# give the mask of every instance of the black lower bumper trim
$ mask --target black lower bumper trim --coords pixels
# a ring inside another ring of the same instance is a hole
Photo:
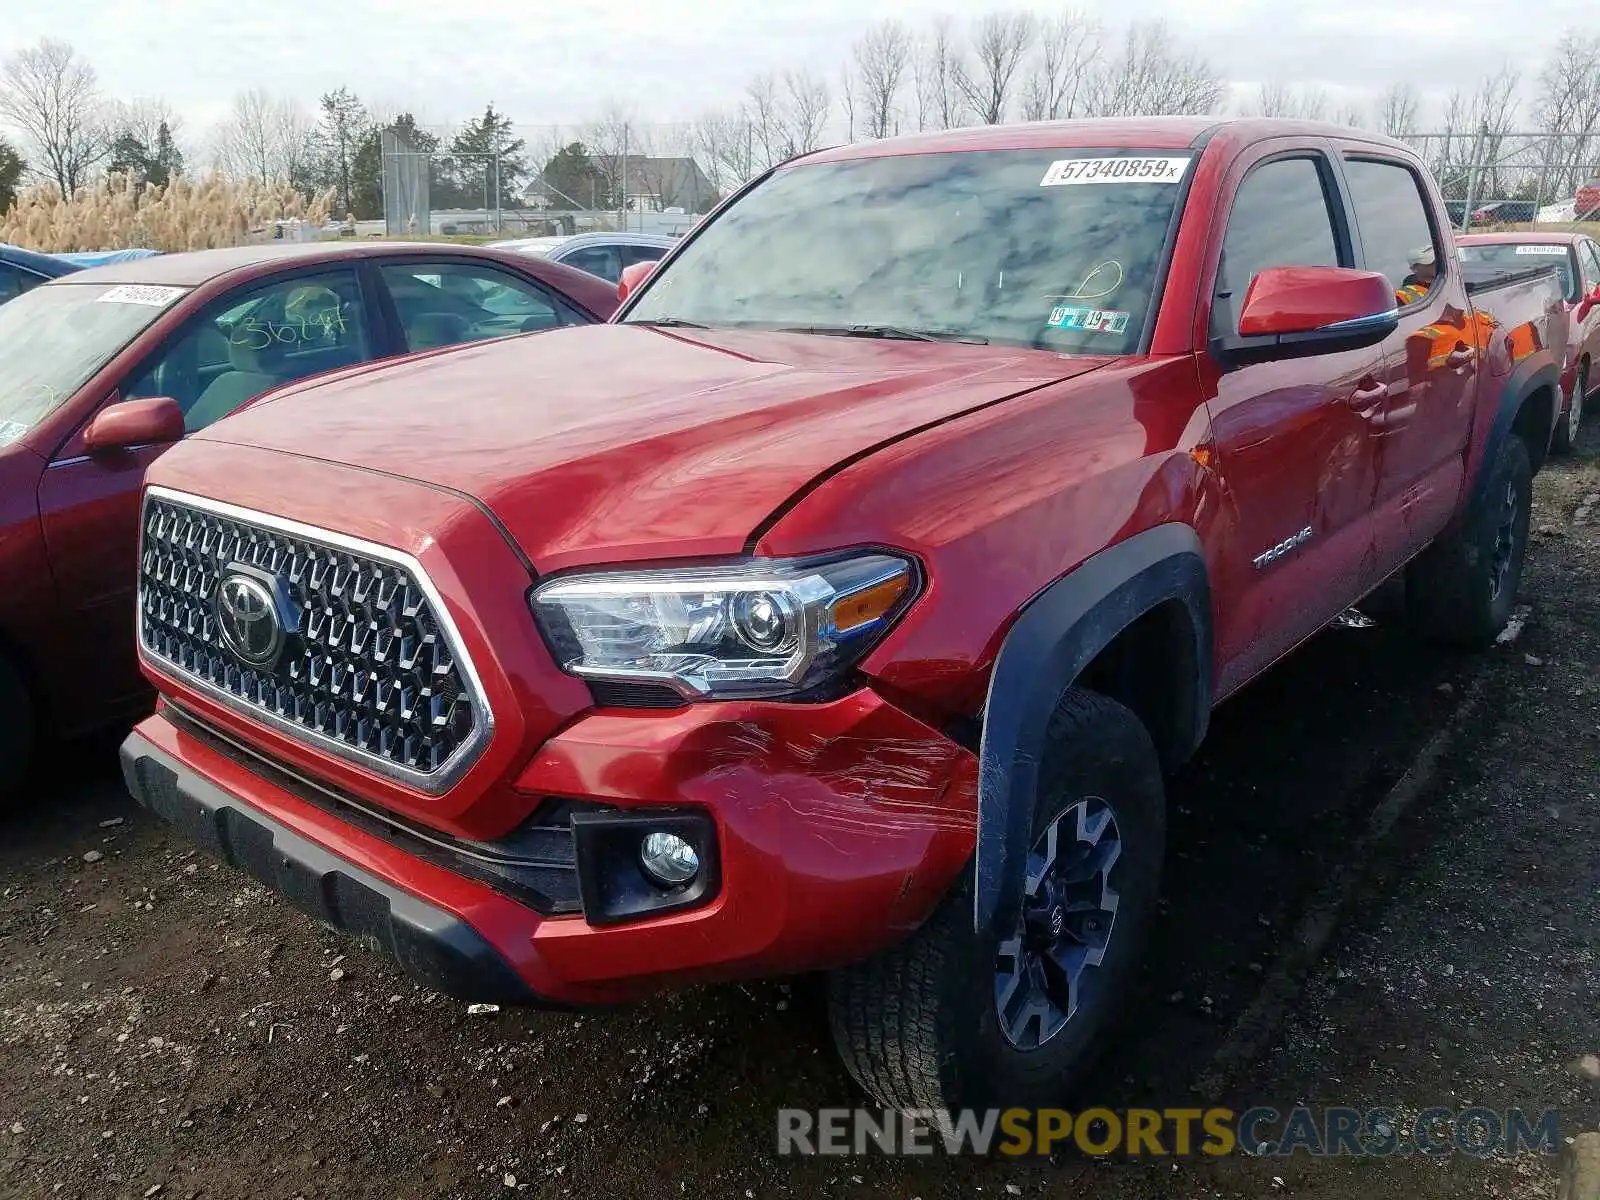
[[[481,935],[464,921],[358,868],[241,801],[160,750],[136,731],[123,742],[120,757],[126,785],[134,799],[226,862],[241,869],[315,919],[391,954],[410,975],[441,993],[469,1001],[538,1006],[541,1000]]]

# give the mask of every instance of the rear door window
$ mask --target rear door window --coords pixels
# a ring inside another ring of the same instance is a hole
[[[1394,161],[1352,158],[1346,161],[1345,169],[1367,269],[1384,273],[1402,304],[1421,301],[1431,292],[1439,278],[1437,244],[1419,180],[1409,167]]]
[[[623,264],[619,247],[612,245],[600,245],[582,248],[562,257],[561,262],[614,283],[619,281]]]
[[[379,272],[392,300],[410,352],[522,333],[538,331],[572,323],[566,309],[550,294],[533,282],[486,264],[456,262],[383,263]]]

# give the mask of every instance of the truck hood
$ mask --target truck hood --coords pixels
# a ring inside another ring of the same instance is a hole
[[[808,483],[888,442],[975,408],[1095,369],[1110,360],[1012,348],[739,331],[660,330],[640,326],[599,325],[481,343],[354,369],[275,392],[198,435],[198,439],[249,445],[408,478],[475,498],[494,516],[542,573],[581,564],[738,553],[759,525]]]

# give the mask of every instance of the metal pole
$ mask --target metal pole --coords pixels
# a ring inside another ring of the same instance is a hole
[[[619,206],[618,213],[619,221],[618,225],[619,231],[626,231],[627,226],[626,207],[628,152],[628,143],[629,127],[625,121],[623,128],[622,159],[618,200]]]
[[[494,158],[494,200],[495,226],[497,233],[502,231],[501,176],[500,171],[501,157],[497,147]]]
[[[1462,232],[1470,232],[1474,207],[1480,179],[1480,159],[1486,139],[1487,128],[1485,124],[1480,130],[1474,145],[1469,170],[1466,197],[1466,204],[1463,215]]]

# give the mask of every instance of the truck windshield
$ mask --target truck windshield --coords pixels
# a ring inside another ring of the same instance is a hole
[[[156,320],[172,300],[183,293],[178,289],[67,283],[41,285],[0,307],[0,447],[18,439],[62,404],[138,334]]]
[[[780,170],[703,230],[645,290],[624,323],[683,323],[870,336],[969,340],[1098,355],[1133,354],[1151,317],[1167,231],[1192,155],[1169,152],[1074,149],[928,153],[790,166]]]

